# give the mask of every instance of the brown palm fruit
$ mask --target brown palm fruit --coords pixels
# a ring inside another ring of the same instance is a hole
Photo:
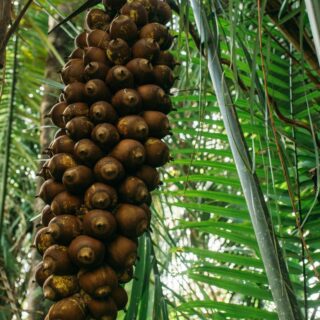
[[[130,71],[133,75],[136,83],[139,84],[143,84],[153,82],[153,80],[155,73],[153,69],[153,67],[149,60],[141,58],[135,58],[128,62],[126,66]]]
[[[81,82],[75,82],[68,84],[64,89],[64,95],[67,103],[69,104],[77,102],[80,102],[85,100],[85,84]]]
[[[111,40],[110,35],[105,31],[97,29],[95,29],[88,33],[87,38],[87,43],[89,47],[97,47],[102,49],[105,50],[108,48],[109,43]]]
[[[86,19],[86,24],[88,28],[92,30],[95,29],[107,30],[109,26],[110,22],[110,18],[108,14],[104,11],[100,9],[94,8],[95,9],[91,9],[87,14]]]
[[[105,80],[107,74],[110,68],[106,65],[102,63],[98,62],[90,62],[86,67],[84,71],[85,77],[86,80],[95,79]]]
[[[80,286],[85,292],[94,298],[98,298],[98,299],[107,297],[109,295],[116,289],[118,285],[118,281],[117,276],[113,269],[108,266],[104,265],[93,270],[80,272],[78,277]]]
[[[83,117],[76,117],[67,122],[66,127],[68,136],[70,136],[73,140],[78,141],[82,139],[90,137],[91,133],[92,130],[94,126],[92,122],[86,117],[81,116]]]
[[[109,90],[104,81],[100,79],[92,79],[87,82],[85,86],[85,93],[88,100],[93,103],[102,100],[110,101],[111,95]]]
[[[117,274],[119,284],[124,284],[129,282],[133,279],[133,275],[134,271],[132,266],[126,269],[122,270],[121,269],[116,272]]]
[[[160,167],[167,163],[170,159],[170,152],[168,146],[164,142],[159,139],[155,138],[149,138],[145,143],[144,145],[146,153],[146,163],[151,166],[156,167]]]
[[[89,209],[100,209],[104,210],[115,207],[118,201],[117,196],[116,190],[112,187],[102,183],[93,183],[87,190],[85,194],[84,200],[85,206]]]
[[[43,285],[43,293],[45,298],[53,301],[57,301],[70,296],[78,292],[79,290],[79,286],[77,277],[73,275],[50,275]]]
[[[91,315],[96,319],[101,320],[115,320],[117,317],[117,307],[113,299],[109,298],[104,298],[106,299],[100,300],[90,299],[87,303],[87,305]]]
[[[48,228],[46,227],[38,230],[35,237],[35,244],[37,251],[41,254],[39,255],[43,255],[48,248],[56,243],[54,239],[50,233],[48,233]]]
[[[54,139],[56,139],[61,136],[64,135],[66,135],[66,129],[64,128],[60,128],[55,132]]]
[[[83,220],[83,226],[85,234],[101,240],[106,240],[113,236],[116,230],[117,225],[114,216],[110,212],[102,210],[92,210],[85,213]]]
[[[63,115],[64,120],[66,123],[72,119],[76,117],[84,116],[88,116],[89,114],[89,108],[87,104],[85,103],[77,102],[79,103],[75,103],[68,105],[66,109],[64,110]]]
[[[65,153],[59,153],[57,154],[56,154],[49,160],[48,165],[48,169],[50,173],[55,180],[57,181],[61,181],[63,175],[66,170],[70,168],[75,167],[77,164],[73,157],[69,154]]]
[[[153,19],[156,12],[157,7],[158,5],[158,1],[156,0],[129,0],[126,2],[130,3],[134,2],[138,2],[142,4],[147,11],[148,12],[149,20],[151,20]]]
[[[177,36],[174,36],[169,33],[167,38],[165,42],[161,45],[161,49],[165,51],[165,50],[169,50],[172,46],[174,41]]]
[[[125,40],[118,38],[111,41],[110,42],[106,52],[107,54],[108,59],[117,65],[122,65],[128,62],[131,56],[131,50],[129,46]]]
[[[60,244],[68,244],[76,237],[81,234],[82,228],[82,223],[80,219],[76,216],[72,215],[59,215],[51,220],[48,226],[48,228],[47,232],[51,234],[55,241]]]
[[[128,296],[125,289],[123,287],[119,286],[111,292],[111,297],[115,303],[117,307],[118,310],[124,310],[128,302]]]
[[[144,203],[145,204],[140,205],[140,209],[141,207],[145,212],[147,216],[149,223],[150,226],[152,215],[152,213],[149,206],[148,205]]]
[[[82,200],[80,197],[73,195],[66,191],[59,193],[53,200],[51,204],[51,209],[54,215],[59,216],[57,215],[74,214],[78,214],[82,205]]]
[[[160,139],[170,134],[170,126],[168,118],[166,115],[158,111],[146,111],[141,114],[141,115],[144,120],[146,123],[149,129],[149,135],[152,137],[158,138]]]
[[[119,38],[125,40],[128,44],[132,44],[136,39],[138,35],[138,31],[137,27],[135,23],[131,18],[126,15],[119,15],[119,16],[115,18],[112,22],[110,26],[110,31],[109,31],[111,39],[115,39]]]
[[[118,123],[117,124],[117,128],[119,133],[122,138],[133,139],[141,141],[143,141],[147,139],[149,132],[148,126],[147,124],[142,117],[134,115],[130,115],[132,116],[126,116],[120,119]]]
[[[90,63],[91,62],[99,62],[103,64],[108,64],[108,60],[105,52],[103,49],[96,47],[88,47],[83,51],[85,51],[84,56],[84,64],[86,65]]]
[[[151,38],[158,42],[159,45],[161,49],[166,42],[169,36],[169,34],[168,30],[164,25],[154,22],[143,26],[139,33],[140,39],[145,38]]]
[[[155,65],[153,69],[153,76],[155,80],[155,83],[167,90],[171,89],[174,83],[175,79],[175,78],[172,71],[168,66],[164,65]]]
[[[85,67],[82,59],[71,59],[64,67],[61,71],[61,77],[64,84],[69,84],[73,82],[83,82],[85,81],[84,76],[84,71]]]
[[[120,139],[120,137],[116,127],[111,124],[107,123],[102,123],[97,125],[96,125],[92,131],[91,137],[93,141],[94,141],[104,150],[109,150],[116,144],[117,144]]]
[[[136,90],[130,89],[122,89],[117,92],[112,98],[112,104],[120,115],[123,116],[131,114],[135,114],[139,112],[141,109],[141,98]]]
[[[126,169],[133,170],[137,168],[144,163],[145,159],[145,151],[143,145],[139,142],[135,140],[129,139],[123,139],[118,143],[112,151],[110,155],[120,161]]]
[[[149,191],[152,191],[157,188],[160,184],[160,179],[158,171],[153,167],[147,165],[143,165],[135,171],[135,175],[145,183]]]
[[[74,149],[74,155],[76,159],[88,166],[91,167],[101,158],[103,157],[103,154],[101,150],[92,140],[88,139],[81,139],[75,144]]]
[[[115,12],[118,11],[126,2],[126,0],[102,0],[102,2],[108,12],[109,11]]]
[[[115,92],[121,89],[128,88],[133,88],[134,86],[134,81],[132,73],[124,66],[118,65],[110,69],[106,77],[106,82],[113,92]]]
[[[84,54],[84,50],[80,48],[75,48],[71,53],[68,58],[69,59],[82,59]]]
[[[49,204],[46,204],[42,210],[41,215],[41,224],[45,227],[47,227],[50,221],[54,218],[54,214],[52,213],[51,208]]]
[[[142,58],[146,59],[150,61],[157,59],[160,53],[160,47],[158,43],[152,38],[144,38],[139,40],[133,45],[132,50],[132,54],[134,58]]]
[[[134,2],[128,3],[128,2],[122,7],[120,11],[122,15],[125,15],[131,18],[135,23],[138,27],[140,27],[148,23],[148,12],[144,6],[140,3],[136,1]]]
[[[143,181],[137,177],[129,176],[122,182],[119,188],[119,197],[121,201],[126,202],[133,204],[140,204],[149,202],[150,198],[150,195],[147,187]]]
[[[73,152],[74,147],[75,143],[74,142],[70,137],[66,135],[61,135],[63,136],[60,136],[54,140],[52,142],[49,146],[48,151],[53,154],[64,153],[72,154]]]
[[[68,248],[68,252],[70,257],[73,262],[80,267],[86,268],[95,266],[101,264],[104,258],[105,254],[105,248],[102,242],[98,240],[88,236],[84,235],[80,235],[72,241]]]
[[[161,51],[157,58],[154,62],[155,65],[165,65],[169,67],[169,68],[173,70],[179,63],[177,63],[174,57],[170,52],[166,51]]]
[[[118,268],[127,269],[134,265],[136,261],[137,255],[137,244],[133,241],[125,237],[118,235],[113,241],[107,244],[107,250],[109,263],[114,267]]]
[[[42,261],[35,267],[35,281],[36,281],[38,285],[42,287],[47,278],[51,275],[50,274],[47,270],[44,270]]]
[[[45,161],[40,170],[36,175],[41,177],[45,180],[51,179],[52,177],[51,173],[50,173],[48,165],[50,161],[50,159],[49,159]]]
[[[86,37],[87,39],[87,32],[85,31],[81,33],[75,38],[75,46],[82,49],[86,48],[87,46]]]
[[[41,185],[39,193],[36,197],[40,197],[46,204],[52,203],[51,202],[56,195],[61,192],[66,190],[65,186],[63,184],[56,181],[52,179],[48,179],[50,180],[47,180]]]
[[[43,256],[43,268],[45,272],[49,274],[64,275],[75,274],[77,268],[72,262],[68,254],[68,248],[65,246],[55,244],[50,246],[45,252]]]
[[[113,184],[118,182],[122,180],[125,174],[125,172],[122,164],[116,159],[112,157],[108,156],[102,158],[95,164],[94,171],[95,176],[98,181],[103,182],[110,184]]]
[[[61,300],[57,302],[52,306],[51,307],[48,313],[48,320],[86,320],[87,316],[86,308],[84,302],[83,302],[77,297],[72,296],[74,297],[69,297]]]
[[[115,216],[120,233],[125,236],[131,238],[139,237],[148,229],[149,223],[148,218],[144,209],[130,204],[122,204],[116,209]]]
[[[105,122],[113,124],[117,122],[118,118],[117,112],[116,111],[113,106],[109,103],[104,101],[99,101],[91,105],[89,114],[90,118],[91,121],[96,124]]]
[[[166,24],[171,20],[172,16],[172,10],[169,4],[165,1],[160,1],[158,0],[158,3],[156,11],[156,17],[158,22],[164,25]]]
[[[64,110],[67,108],[67,103],[65,102],[59,102],[52,107],[48,115],[48,117],[50,117],[53,123],[60,128],[64,128],[65,126],[63,115]]]
[[[63,176],[62,181],[68,191],[75,194],[80,194],[87,188],[88,188],[93,181],[93,174],[91,170],[86,166],[82,165],[78,165],[78,166],[66,170]]]

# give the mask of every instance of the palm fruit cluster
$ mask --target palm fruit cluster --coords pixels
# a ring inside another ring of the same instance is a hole
[[[132,279],[137,256],[137,239],[150,228],[151,213],[149,207],[151,203],[150,192],[159,186],[160,182],[157,168],[165,165],[170,159],[168,146],[160,139],[171,133],[167,116],[172,109],[169,92],[174,82],[173,70],[176,64],[172,54],[168,52],[174,39],[165,25],[171,20],[171,8],[164,0],[104,0],[105,10],[94,8],[87,13],[85,31],[75,38],[75,49],[60,74],[65,87],[58,103],[51,108],[50,116],[54,124],[60,128],[57,132],[47,151],[50,157],[43,165],[40,174],[44,179],[39,195],[46,204],[42,213],[42,227],[36,234],[35,246],[43,258],[36,271],[36,280],[43,289],[44,298],[55,301],[44,320],[55,320],[116,319],[118,311],[125,308],[128,298],[123,286]]]

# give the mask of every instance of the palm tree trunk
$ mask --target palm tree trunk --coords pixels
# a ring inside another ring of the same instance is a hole
[[[5,63],[5,47],[3,47],[3,43],[5,39],[5,36],[7,32],[11,17],[11,1],[9,0],[0,0],[0,48],[2,48],[0,51],[0,69],[2,69]]]
[[[276,235],[275,235],[270,217],[257,176],[252,170],[252,162],[248,150],[231,96],[223,75],[221,65],[215,44],[217,43],[215,37],[211,31],[206,15],[198,0],[191,0],[193,10],[199,34],[203,45],[207,45],[208,59],[208,67],[215,92],[223,119],[229,142],[246,201],[266,272],[273,298],[277,308],[278,314],[280,320],[299,320],[303,319],[289,276]]]

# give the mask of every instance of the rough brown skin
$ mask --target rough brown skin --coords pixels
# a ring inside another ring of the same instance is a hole
[[[111,95],[109,90],[104,81],[100,79],[94,79],[88,81],[85,86],[85,95],[88,101],[92,103],[96,102],[101,100],[110,101]]]
[[[56,244],[49,247],[45,252],[43,256],[43,268],[46,273],[50,275],[52,274],[61,275],[66,275],[73,274],[77,271],[77,267],[72,263],[70,258],[68,254],[68,247]]]
[[[77,102],[85,101],[85,84],[81,82],[75,82],[68,84],[65,88],[63,94],[64,92],[64,97],[65,101],[69,104]]]
[[[139,141],[143,141],[146,140],[149,134],[149,129],[147,124],[142,117],[134,115],[130,115],[132,116],[128,116],[121,118],[117,124],[117,129],[122,138],[127,139],[134,139]]]
[[[122,180],[124,178],[125,172],[122,163],[113,157],[108,156],[99,160],[96,164],[94,168],[94,172],[95,176],[98,181],[113,185],[113,184],[118,182]]]
[[[87,46],[86,37],[87,39],[87,32],[85,31],[81,33],[75,38],[75,46],[82,49],[86,48]]]
[[[88,33],[87,38],[87,43],[88,47],[97,47],[101,49],[106,50],[108,47],[109,43],[111,40],[110,35],[105,31],[97,29],[95,29]]]
[[[112,149],[111,155],[122,163],[126,169],[131,170],[133,170],[137,168],[144,163],[145,159],[145,150],[142,144],[139,142],[135,140],[131,139],[123,139],[117,144],[113,150]]]
[[[137,113],[141,110],[142,102],[141,98],[139,94],[136,90],[132,89],[122,89],[115,93],[113,97],[112,98],[112,104],[120,115],[123,116]]]
[[[148,218],[144,210],[140,207],[129,204],[121,204],[117,209],[115,213],[115,217],[120,231],[123,235],[131,238],[135,238],[140,236],[148,229],[149,223]]]
[[[112,242],[108,243],[107,247],[107,251],[108,255],[107,255],[110,265],[115,266],[113,267],[127,269],[133,266],[136,260],[137,254],[137,246],[135,242],[123,236],[118,235]]]
[[[47,278],[50,276],[49,272],[45,271],[43,267],[43,263],[41,261],[35,268],[35,279],[39,286],[42,287]]]
[[[118,201],[117,194],[116,190],[112,187],[108,185],[101,183],[95,183],[90,186],[90,187],[85,193],[84,200],[85,206],[89,209],[99,209],[106,210],[112,208],[114,208]]]
[[[40,255],[43,255],[47,249],[51,246],[55,244],[55,241],[51,234],[48,233],[48,229],[46,226],[45,228],[41,228],[36,234],[35,239],[35,244],[36,248]]]
[[[53,180],[54,179],[50,179],[48,180],[47,180],[42,184],[40,188],[39,194],[38,196],[47,204],[51,203],[54,198],[57,194],[66,190],[66,188],[63,184]]]
[[[91,131],[92,131],[94,126],[92,122],[86,117],[81,116],[83,117],[76,117],[67,122],[66,127],[68,136],[70,136],[74,141],[78,141],[82,139],[90,137]]]
[[[120,138],[118,131],[117,132],[116,127],[111,124],[106,123],[103,123],[96,125],[92,131],[91,136],[92,140],[96,142],[102,149],[103,150],[107,151],[109,150],[115,145],[119,142]]]
[[[73,152],[74,147],[75,143],[74,142],[71,138],[66,135],[61,135],[63,136],[60,136],[54,140],[52,142],[47,150],[48,152],[48,154],[52,154],[52,155],[60,153],[67,153],[72,154]]]
[[[85,304],[77,297],[70,297],[61,300],[54,304],[50,309],[48,313],[49,319],[52,320],[85,320],[87,315],[85,308]]]
[[[141,3],[137,2],[133,2],[131,3],[127,3],[122,7],[120,11],[122,15],[125,15],[131,18],[135,23],[138,27],[140,27],[148,23],[148,12],[144,6]]]
[[[151,38],[158,42],[158,43],[161,49],[168,39],[169,33],[166,27],[161,24],[154,22],[146,25],[140,30],[139,37],[142,38]]]
[[[112,299],[113,298],[107,298],[103,300],[98,300],[92,299],[87,302],[88,308],[90,312],[90,313],[95,319],[112,320],[117,318],[117,307],[115,303]]]
[[[93,181],[93,173],[89,167],[82,165],[80,165],[69,169],[65,171],[63,177],[62,176],[62,181],[67,190],[72,193],[77,194],[81,194],[84,190],[90,186]]]
[[[109,71],[106,77],[106,82],[113,92],[115,92],[121,89],[128,88],[133,88],[134,86],[134,81],[132,73],[126,68],[126,67],[118,65],[120,66],[115,66],[109,70]]]
[[[147,187],[144,182],[140,179],[136,177],[132,176],[128,176],[121,184],[118,189],[119,197],[121,201],[126,203],[137,204],[148,203],[151,196],[150,195]]]
[[[142,58],[146,59],[150,61],[153,61],[157,59],[160,53],[160,47],[158,43],[152,38],[144,38],[139,40],[133,45],[132,50],[132,54],[134,58]]]
[[[81,139],[75,144],[74,149],[74,156],[76,160],[90,167],[92,167],[103,155],[102,150],[90,139]]]
[[[136,83],[139,84],[143,84],[152,82],[154,78],[155,73],[153,69],[153,67],[149,60],[141,58],[136,58],[129,61],[126,66],[130,71],[133,75]]]
[[[85,234],[91,236],[100,240],[107,240],[111,238],[115,233],[117,225],[114,216],[110,212],[96,209],[96,210],[87,211],[83,218],[83,228]]]
[[[128,302],[128,296],[126,290],[122,287],[120,286],[111,292],[111,297],[115,303],[118,309],[119,310],[124,310]]]
[[[57,126],[64,129],[65,125],[63,118],[63,113],[64,111],[67,107],[67,103],[63,102],[59,102],[53,106],[48,115],[51,119],[53,123]]]
[[[92,270],[86,270],[80,271],[78,278],[79,278],[79,283],[81,288],[88,294],[94,298],[100,299],[109,296],[111,292],[113,292],[118,286],[118,281],[117,276],[113,269],[106,265],[105,265]]]
[[[86,268],[95,266],[101,264],[104,258],[105,254],[105,247],[102,242],[98,240],[88,236],[80,235],[72,241],[68,248],[68,252],[70,257],[74,264],[80,267]]]
[[[73,215],[61,215],[56,217],[51,220],[48,226],[47,232],[50,233],[56,242],[56,243],[68,245],[73,239],[81,234],[82,230],[82,224],[81,220],[77,217]]]
[[[74,167],[78,164],[76,162],[70,154],[64,153],[58,153],[51,158],[48,163],[48,169],[52,177],[57,181],[61,181],[63,175],[66,170],[70,168]]]
[[[91,79],[96,79],[103,80],[106,78],[106,74],[107,74],[110,68],[110,67],[102,63],[98,62],[91,62],[85,67],[84,72],[84,77],[87,81]]]
[[[91,62],[99,62],[104,64],[108,64],[108,60],[103,49],[95,47],[86,47],[84,50],[84,64],[86,65],[90,63]]]
[[[157,188],[160,184],[160,179],[158,171],[153,167],[147,165],[143,165],[136,171],[135,175],[145,183],[149,190],[150,191],[152,191]]]
[[[72,275],[50,275],[46,280],[43,285],[43,293],[45,298],[53,301],[57,301],[70,296],[78,292],[79,290],[79,286],[78,281],[76,276]]]
[[[69,61],[69,62],[61,71],[61,76],[63,83],[67,85],[68,84],[75,82],[83,82],[85,81],[84,72],[85,66],[82,59],[73,59]]]
[[[170,159],[170,155],[168,146],[161,140],[159,139],[153,138],[149,138],[145,143],[144,145],[146,153],[146,163],[151,166],[156,167],[160,167],[166,164]]]
[[[89,116],[92,122],[96,124],[103,123],[105,123],[104,122],[113,124],[117,122],[118,118],[116,111],[113,106],[109,103],[104,101],[99,101],[91,105],[89,113]]]
[[[128,44],[132,44],[136,39],[138,35],[138,30],[136,25],[134,21],[129,17],[125,15],[119,15],[119,16],[115,18],[112,22],[110,26],[110,36],[113,40],[118,38],[122,39],[128,43]]]
[[[70,215],[78,214],[82,205],[82,198],[77,196],[73,195],[66,191],[59,193],[53,200],[51,204],[51,209],[54,215],[59,216],[57,215],[72,214]]]
[[[110,22],[110,18],[103,10],[94,8],[95,9],[91,9],[87,14],[86,19],[86,24],[88,28],[92,30],[96,29],[107,30],[109,26]]]
[[[149,129],[149,134],[152,138],[153,137],[161,139],[170,134],[170,126],[168,117],[165,114],[158,111],[146,111],[141,114],[141,115],[144,120],[146,123]]]
[[[72,119],[76,117],[85,116],[86,118],[89,114],[89,109],[88,104],[79,102],[80,103],[75,103],[68,105],[66,109],[64,110],[63,115],[64,122],[66,123]]]
[[[50,221],[54,218],[54,214],[52,213],[51,208],[49,204],[48,204],[44,206],[41,213],[41,224],[45,227],[47,227]]]
[[[122,65],[128,62],[131,56],[131,50],[129,46],[125,40],[118,38],[111,41],[110,41],[109,45],[107,49],[107,56],[110,61],[117,65]]]

